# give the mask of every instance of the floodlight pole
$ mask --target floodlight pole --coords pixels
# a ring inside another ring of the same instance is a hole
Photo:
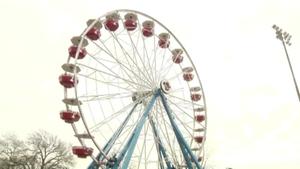
[[[273,25],[273,27],[272,27],[276,32],[276,38],[280,40],[282,42],[285,52],[288,62],[293,79],[293,80],[295,87],[299,102],[300,102],[300,95],[299,90],[295,76],[293,70],[292,66],[287,50],[286,44],[290,46],[291,44],[290,40],[292,36],[288,33],[286,32],[282,32],[282,29],[277,26],[278,25]]]

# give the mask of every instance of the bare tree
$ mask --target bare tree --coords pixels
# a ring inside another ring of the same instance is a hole
[[[66,169],[70,168],[74,166],[74,161],[73,156],[70,151],[70,146],[65,143],[56,137],[45,131],[40,131],[32,133],[25,142],[19,139],[14,135],[7,135],[0,139],[0,169]]]
[[[30,167],[30,163],[34,161],[32,158],[33,158],[29,152],[27,147],[25,143],[19,139],[14,135],[5,135],[4,137],[0,139],[0,169],[29,169]]]
[[[70,153],[69,146],[56,137],[45,131],[40,131],[33,133],[28,139],[28,145],[30,148],[30,152],[31,150],[33,155],[34,153],[36,156],[37,165],[36,168],[43,169],[49,169],[66,168],[70,167],[74,165],[73,155]]]

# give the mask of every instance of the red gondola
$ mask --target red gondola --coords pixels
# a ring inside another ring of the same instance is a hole
[[[204,139],[204,137],[202,136],[198,136],[194,137],[194,138],[197,143],[202,143]]]
[[[194,77],[195,76],[191,73],[184,73],[183,76],[184,80],[187,81],[192,81]]]
[[[72,151],[74,155],[76,155],[80,158],[86,158],[88,156],[92,155],[93,151],[93,149],[88,147],[82,146],[74,146],[73,148],[72,146]]]
[[[64,74],[63,74],[59,76],[59,80],[60,84],[66,88],[71,88],[75,86],[75,81],[74,76],[66,73]],[[78,78],[76,81],[76,84],[78,84]]]
[[[198,93],[195,93],[191,94],[191,97],[192,101],[199,101],[201,99],[201,95]]]
[[[78,112],[74,112],[69,110],[65,111],[60,112],[60,118],[66,122],[67,123],[72,123],[77,122],[80,118],[80,116]]]
[[[205,116],[203,115],[197,115],[196,117],[195,115],[195,120],[200,123],[204,121],[205,120]]]
[[[74,45],[70,47],[69,46],[68,53],[69,51],[69,56],[71,56],[73,58],[77,57],[76,56],[76,55],[78,48],[78,47]],[[79,51],[78,58],[76,59],[82,59],[86,56],[87,52],[85,48],[83,48],[79,49]]]

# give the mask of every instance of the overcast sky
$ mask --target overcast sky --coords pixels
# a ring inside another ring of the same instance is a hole
[[[0,134],[14,132],[21,136],[25,136],[32,131],[44,129],[75,145],[78,144],[70,127],[60,120],[59,113],[64,107],[61,101],[64,92],[58,82],[58,77],[62,71],[60,67],[66,60],[71,37],[80,34],[86,26],[85,22],[91,18],[96,18],[109,11],[122,8],[133,9],[144,12],[157,19],[170,29],[178,38],[186,48],[196,66],[202,82],[207,101],[208,119],[207,152],[209,156],[209,163],[217,169],[223,169],[229,166],[235,169],[280,169],[284,168],[295,169],[300,168],[300,122],[300,104],[295,93],[294,86],[281,42],[276,40],[272,25],[277,24],[292,35],[292,45],[288,49],[295,71],[296,78],[300,84],[300,42],[300,26],[299,22],[300,14],[300,2],[296,0],[253,0],[249,1],[233,0],[188,1],[160,0],[147,1],[143,0],[120,0],[116,1],[94,0],[0,0],[0,20],[1,24],[0,33],[0,75],[1,79],[0,96]],[[78,160],[76,169],[81,169],[87,166],[88,160]]]

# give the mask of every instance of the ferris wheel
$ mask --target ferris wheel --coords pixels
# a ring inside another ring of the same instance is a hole
[[[87,26],[81,35],[73,37],[68,52],[69,56],[66,63],[62,65],[63,73],[59,78],[59,82],[64,88],[64,98],[65,110],[60,112],[60,118],[71,125],[80,144],[72,147],[73,154],[81,158],[91,157],[91,162],[87,169],[110,168],[116,169],[139,168],[154,169],[152,168],[168,169],[195,168],[200,169],[204,168],[204,147],[207,124],[205,99],[198,73],[188,53],[173,33],[157,20],[141,12],[121,9],[109,12],[96,19],[91,19],[86,22]]]

